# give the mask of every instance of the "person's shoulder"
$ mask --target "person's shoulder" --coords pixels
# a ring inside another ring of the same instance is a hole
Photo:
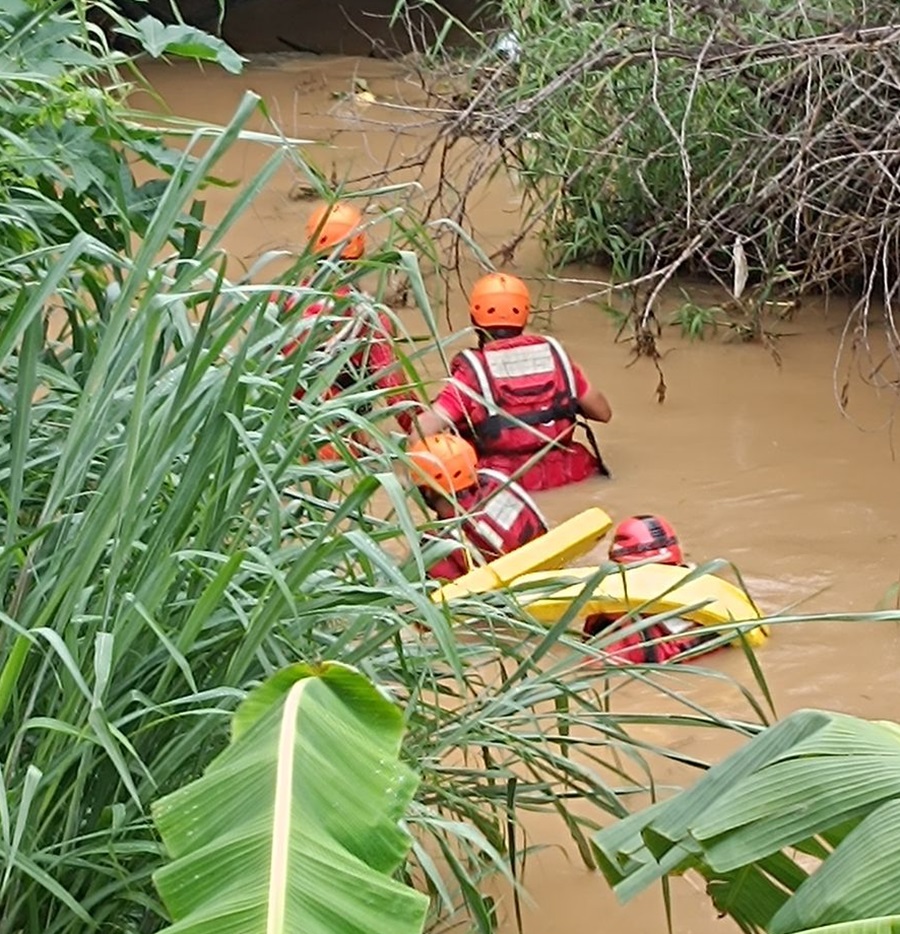
[[[552,346],[556,350],[567,358],[571,360],[571,355],[565,345],[557,338],[551,335],[538,335],[542,341]]]
[[[494,468],[480,467],[477,471],[477,475],[479,488],[486,492],[493,492],[502,489],[507,490],[518,496],[524,492],[523,488],[505,472]],[[527,500],[527,493],[525,497]]]
[[[510,485],[514,482],[508,474],[495,468],[478,467],[476,474],[480,482],[494,484]]]
[[[483,364],[483,351],[477,348],[467,348],[456,352],[451,359],[450,364],[451,373],[455,374],[458,371],[471,371],[473,359]]]

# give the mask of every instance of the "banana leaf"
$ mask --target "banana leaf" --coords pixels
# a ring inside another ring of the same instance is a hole
[[[313,668],[301,664],[284,669],[250,693],[234,715],[231,745],[212,762],[201,778],[154,803],[153,818],[173,861],[154,874],[154,881],[174,922],[165,932],[175,934],[419,934],[429,900],[391,877],[405,859],[411,840],[399,825],[419,780],[398,758],[403,729],[401,712],[356,670],[336,662]]]
[[[593,840],[601,870],[623,902],[667,875],[694,870],[706,880],[708,893],[719,910],[731,916],[743,931],[791,934],[825,931],[835,934],[884,934],[900,929],[900,889],[895,882],[900,876],[900,727],[893,723],[864,721],[847,715],[817,711],[799,711],[755,737],[729,758],[710,769],[692,788],[598,832]]]
[[[876,918],[825,926],[801,932],[801,934],[900,934],[900,914],[888,917]]]

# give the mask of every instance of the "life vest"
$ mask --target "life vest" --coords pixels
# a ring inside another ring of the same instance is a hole
[[[333,300],[326,298],[315,302],[304,308],[301,314],[301,333],[282,347],[282,354],[287,357],[308,340],[310,331],[314,325],[311,320],[321,314],[330,314],[334,312],[335,304]],[[316,348],[316,352],[324,351],[331,357],[337,352],[343,342],[360,338],[363,333],[362,323],[348,307],[340,317],[346,316],[346,325],[342,321],[337,328],[323,343],[321,347]],[[289,314],[300,300],[299,294],[289,294],[281,307],[281,314]],[[334,291],[335,298],[346,298],[351,294],[349,288],[343,287]]]
[[[323,367],[350,344],[361,344],[360,349],[352,355],[335,378],[333,384],[322,395],[323,400],[332,398],[367,376],[368,349],[371,329],[368,323],[349,306],[341,313],[335,311],[335,302],[329,298],[315,302],[304,308],[301,314],[302,333],[282,347],[282,355],[286,357],[293,353],[308,340],[314,324],[311,320],[321,314],[334,314],[336,318],[346,318],[346,322],[336,320],[327,338],[310,353],[310,368],[319,369],[318,360]],[[290,294],[281,307],[282,314],[288,314],[300,300],[299,294]],[[346,298],[352,294],[352,290],[346,286],[335,289],[333,294],[337,298]],[[293,394],[296,399],[304,398],[304,390],[299,386]],[[382,314],[380,321],[383,328],[390,324]]]
[[[483,420],[468,427],[480,457],[496,453],[523,454],[537,452],[550,441],[566,440],[574,430],[575,418],[579,411],[574,370],[567,353],[554,338],[535,335],[521,335],[494,341],[477,350],[465,350],[460,353],[474,375],[487,415]]]
[[[709,638],[709,634],[703,632],[702,628],[688,620],[675,617],[653,624],[638,632],[633,632],[607,646],[603,649],[614,663],[659,664],[672,660],[678,660],[681,655]],[[585,619],[584,635],[588,637],[599,634],[619,622],[620,617],[603,614],[596,614]]]
[[[522,487],[503,474],[489,469],[478,469],[478,484],[474,489],[460,493],[458,500],[459,506],[466,514],[461,527],[467,543],[478,551],[485,562],[493,560],[518,548],[548,531],[549,526],[534,501]]]
[[[427,570],[427,574],[431,579],[443,581],[452,581],[468,573],[472,568],[471,554],[460,534],[456,530],[446,531],[440,536],[430,533],[424,536],[422,542],[423,546],[439,538],[446,541],[453,541],[457,547],[433,564]]]

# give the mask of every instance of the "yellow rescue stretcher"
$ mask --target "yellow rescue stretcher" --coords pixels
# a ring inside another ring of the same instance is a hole
[[[582,598],[585,584],[598,574],[598,567],[567,568],[563,574],[558,571],[569,561],[593,548],[613,523],[602,509],[591,509],[576,516],[523,547],[447,584],[432,595],[433,602],[440,603],[468,595],[515,587],[519,601],[536,621],[549,626],[558,622],[577,599]],[[601,578],[572,621],[573,628],[580,632],[585,618],[594,614],[619,615],[639,609],[643,615],[675,612],[682,618],[703,626],[719,626],[751,622],[761,617],[748,594],[734,584],[711,574],[692,576],[694,572],[684,567],[656,564],[620,567]],[[762,645],[768,636],[768,627],[761,625],[751,628],[741,627],[743,637],[753,648]],[[554,584],[557,588],[551,593],[546,592]]]
[[[531,573],[559,569],[596,546],[614,523],[603,509],[595,507],[584,511],[523,546],[487,564],[476,568],[454,581],[447,584],[432,596],[436,603],[456,598],[503,589],[516,579]]]

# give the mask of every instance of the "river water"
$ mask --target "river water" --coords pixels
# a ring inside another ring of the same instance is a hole
[[[551,329],[611,401],[615,418],[597,434],[615,476],[538,496],[549,518],[560,521],[590,505],[600,505],[615,518],[638,512],[661,512],[675,525],[692,561],[721,556],[735,561],[761,608],[774,613],[795,606],[798,613],[859,612],[873,609],[900,576],[898,465],[893,456],[889,426],[896,400],[892,390],[875,390],[856,377],[850,392],[850,419],[839,412],[834,393],[835,362],[848,302],[807,302],[791,321],[778,324],[780,367],[767,349],[757,344],[681,340],[677,327],[666,327],[660,346],[668,394],[663,405],[656,400],[657,371],[646,358],[635,362],[628,342],[614,342],[615,326],[597,299],[580,300],[598,288],[579,283],[550,281],[533,237],[519,248],[510,270],[529,279],[542,307],[554,306]],[[318,143],[301,150],[327,174],[356,179],[414,159],[433,130],[434,117],[416,110],[423,96],[402,66],[371,59],[302,56],[256,59],[241,77],[184,66],[148,65],[144,74],[173,113],[213,123],[227,122],[247,88],[261,95],[285,133]],[[759,655],[780,716],[798,707],[815,706],[876,718],[898,718],[900,637],[895,623],[816,622],[779,627]],[[526,881],[532,900],[523,907],[528,934],[594,934],[599,929],[629,934],[666,929],[661,896],[655,891],[620,907],[598,876],[585,871],[555,816],[529,818],[530,842],[548,847],[529,859]],[[225,242],[237,262],[248,266],[265,251],[298,249],[310,202],[295,198],[298,175],[287,166],[275,176]],[[519,228],[522,206],[511,179],[501,176],[475,190],[470,217],[476,242],[489,254],[510,241]],[[674,930],[687,934],[737,930],[729,920],[718,920],[701,891],[687,879],[674,881]],[[239,182],[260,168],[268,151],[258,144],[240,143],[216,173]],[[735,745],[718,733],[681,738],[682,750],[714,762]],[[434,157],[424,165],[392,172],[392,181],[422,182],[424,200],[436,185],[441,168]],[[741,653],[724,651],[710,659],[708,666],[749,683]],[[738,702],[726,687],[709,684],[701,701],[727,715]],[[455,284],[447,297],[448,322],[457,328],[466,322],[464,292]],[[229,188],[208,191],[209,216],[220,216],[234,194]],[[447,176],[471,166],[479,153],[475,145],[460,146]],[[377,103],[345,101],[354,78],[363,78]],[[480,274],[475,262],[464,256],[459,279],[467,287]],[[603,279],[602,269],[567,269],[565,279]],[[697,303],[721,300],[713,291],[694,285],[691,293]],[[664,306],[668,313],[678,307],[682,293],[673,287]],[[443,318],[444,294],[436,290],[432,297]],[[148,95],[135,102],[155,109]]]

